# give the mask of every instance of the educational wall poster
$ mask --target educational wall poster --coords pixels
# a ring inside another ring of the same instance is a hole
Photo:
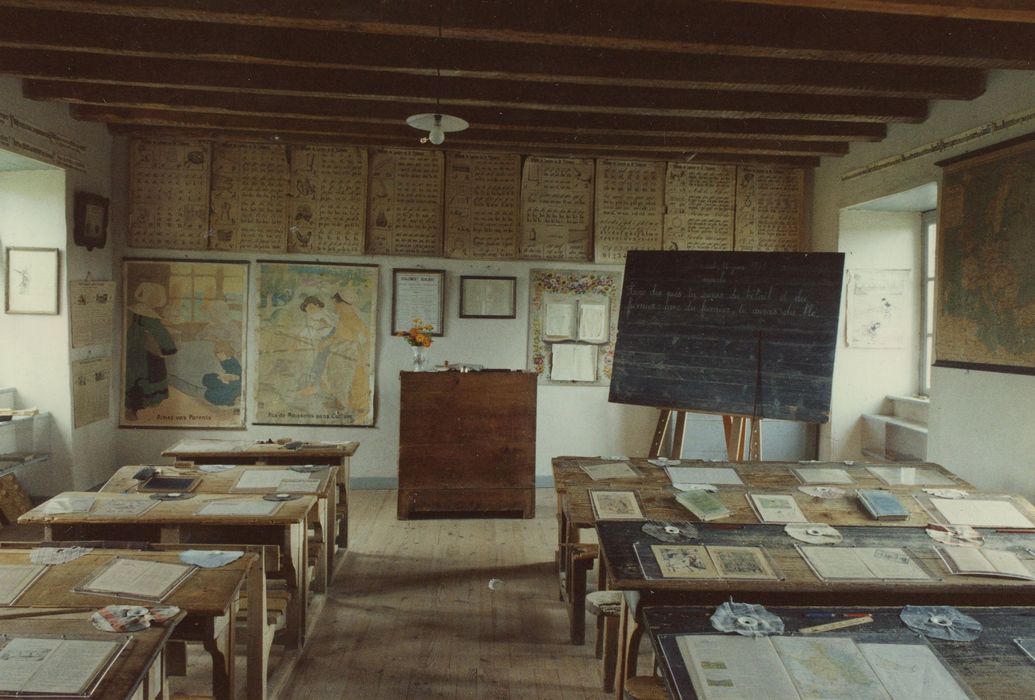
[[[60,167],[86,173],[87,169],[83,158],[87,149],[85,145],[69,137],[32,122],[27,121],[12,113],[0,112],[0,149],[16,153]]]
[[[846,302],[846,341],[849,347],[862,348],[905,348],[907,343],[912,309],[907,303],[911,272],[907,270],[874,270],[847,270],[848,290]]]
[[[367,153],[365,148],[352,146],[318,145],[290,147],[291,180],[289,193],[288,252],[343,255],[358,255],[363,253],[366,222],[367,175]]]
[[[686,163],[667,163],[665,183],[665,208],[663,246],[664,250],[701,250],[726,251],[733,250],[734,221],[736,190],[736,167],[732,166]]]
[[[617,313],[622,274],[618,272],[604,272],[589,270],[530,270],[528,369],[538,374],[540,383],[587,385],[607,385],[610,380],[617,329]]]
[[[116,288],[115,281],[74,280],[70,282],[69,297],[71,341],[73,349],[95,345],[112,343],[115,328],[114,299]]]
[[[520,257],[526,259],[585,261],[590,259],[593,221],[594,161],[589,158],[557,158],[528,156],[523,165],[521,187],[521,232]]]
[[[1031,262],[1035,257],[1035,201],[1033,183],[1035,176],[1035,140],[1025,139],[1011,142],[944,164],[939,210],[937,302],[935,341],[936,366],[989,371],[1032,373],[1035,368],[1035,275]]]
[[[661,248],[664,213],[665,163],[656,162],[598,159],[596,163],[595,184],[594,262],[604,264],[624,264],[627,250],[657,250]]]
[[[130,259],[123,262],[123,342],[120,427],[243,428],[245,423],[244,370],[247,307],[248,263],[238,263]]]
[[[521,159],[519,154],[464,152],[451,151],[446,155],[445,257],[457,258],[508,259],[516,257],[519,222]]]
[[[287,248],[287,197],[290,175],[285,145],[276,144],[227,143],[214,146],[211,181],[210,249],[222,250],[268,252],[285,252]]]
[[[201,141],[176,141],[131,139],[129,143],[129,205],[127,243],[129,247],[203,250],[208,248],[211,145]]]
[[[110,355],[85,359],[71,363],[73,408],[75,429],[99,421],[105,420],[110,416],[109,401],[111,383],[112,363]]]
[[[375,349],[379,270],[378,266],[261,262],[258,269],[256,423],[288,425],[374,426]]]
[[[785,170],[754,166],[738,166],[736,186],[736,209],[734,251],[784,252],[798,252],[803,232],[804,210],[804,171],[800,169]]]
[[[369,210],[367,222],[366,254],[437,256],[442,254],[442,215],[444,168],[444,154],[438,150],[419,149],[389,149],[371,150],[370,157]]]

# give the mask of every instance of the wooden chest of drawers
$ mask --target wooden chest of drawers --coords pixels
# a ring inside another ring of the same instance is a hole
[[[464,515],[533,517],[535,500],[536,374],[528,372],[504,371],[467,372],[401,372],[401,413],[400,420],[398,518],[405,519],[418,515]]]

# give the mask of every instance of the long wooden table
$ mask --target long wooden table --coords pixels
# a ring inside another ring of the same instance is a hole
[[[225,515],[218,516],[197,514],[205,503],[238,499],[262,499],[258,496],[232,496],[213,494],[198,494],[187,500],[160,501],[145,514],[130,516],[104,515],[94,512],[48,514],[45,503],[22,515],[18,522],[43,524],[46,540],[109,540],[134,542],[240,544],[276,544],[281,550],[281,575],[290,593],[286,617],[285,644],[289,649],[304,646],[307,614],[308,584],[307,523],[316,503],[316,496],[302,495],[294,500],[281,502],[274,514],[257,516]],[[64,492],[57,497],[96,497],[96,503],[149,499],[148,495],[76,492]]]
[[[261,595],[261,586],[256,586],[251,574],[259,568],[258,557],[253,554],[245,554],[234,562],[218,568],[198,568],[159,604],[117,595],[84,593],[73,590],[93,573],[116,558],[173,563],[180,563],[179,554],[168,552],[151,552],[122,549],[95,549],[88,554],[63,564],[47,566],[45,570],[12,604],[18,607],[39,608],[97,608],[118,604],[143,605],[175,605],[188,614],[177,628],[174,640],[201,642],[213,659],[213,689],[216,697],[228,699],[233,697],[235,682],[234,651],[236,640],[234,619],[241,591],[248,588],[250,601],[253,595]],[[248,684],[250,697],[261,697],[266,677],[256,675],[262,664],[250,656],[248,660]],[[30,549],[0,549],[0,565],[31,565]],[[249,618],[248,637],[261,636],[265,621],[254,615]]]
[[[24,637],[64,637],[76,639],[119,640],[132,639],[131,643],[122,651],[100,681],[91,697],[109,700],[155,700],[167,697],[165,682],[165,645],[186,615],[182,612],[159,626],[154,625],[145,630],[129,633],[107,633],[96,630],[90,622],[91,611],[70,612],[59,610],[52,611],[24,608],[0,608],[0,636],[13,638]],[[0,693],[0,698],[18,698],[22,700],[28,696]]]
[[[310,537],[310,549],[316,548],[316,575],[313,581],[313,591],[325,593],[333,573],[332,561],[337,510],[336,466],[328,466],[321,471],[310,473],[291,473],[295,478],[300,480],[312,477],[313,485],[309,492],[317,498],[316,511],[309,520],[318,524],[316,542]],[[200,480],[193,493],[206,494],[264,495],[277,493],[277,487],[249,489],[238,492],[238,480],[251,470],[266,471],[284,470],[286,466],[266,465],[235,465],[226,471],[216,472],[199,471],[196,467],[180,465],[176,467],[160,466],[162,476],[192,478]],[[132,477],[145,467],[141,464],[121,467],[101,488],[101,492],[119,494],[137,492],[141,483]]]
[[[337,534],[331,537],[338,547],[348,548],[348,498],[350,474],[350,460],[359,448],[359,443],[355,441],[337,443],[323,442],[303,442],[297,448],[291,449],[284,445],[270,442],[263,442],[191,438],[181,440],[164,451],[161,455],[181,461],[197,464],[218,464],[325,465],[338,467],[336,474],[337,494],[336,502]]]
[[[669,605],[716,605],[729,599],[766,605],[833,605],[878,606],[916,604],[967,606],[993,606],[1006,600],[1017,606],[1035,605],[1035,582],[984,576],[950,575],[933,548],[936,543],[920,528],[852,527],[838,528],[844,537],[843,546],[904,547],[933,578],[926,580],[820,580],[794,546],[800,543],[785,533],[782,525],[738,525],[698,524],[699,537],[690,544],[749,546],[763,546],[782,578],[778,580],[758,580],[723,578],[646,578],[635,547],[661,543],[642,532],[642,522],[598,522],[596,527],[602,559],[606,568],[608,588],[635,594],[623,598],[615,679],[617,697],[621,698],[624,678],[636,674],[636,650],[642,633],[640,612],[650,606]],[[1021,549],[1035,546],[1035,533],[981,529],[986,549]]]
[[[747,524],[760,522],[746,497],[748,493],[776,493],[792,495],[809,521],[834,525],[920,526],[929,522],[930,517],[911,495],[923,487],[919,485],[889,486],[868,471],[868,467],[901,467],[930,469],[952,483],[947,487],[974,492],[973,486],[939,465],[931,463],[876,464],[856,462],[725,462],[682,460],[678,467],[733,468],[744,485],[720,485],[715,495],[732,512],[722,523]],[[571,555],[584,530],[590,530],[597,524],[590,498],[589,490],[633,490],[638,492],[647,518],[659,520],[697,521],[695,517],[675,500],[676,491],[663,468],[656,466],[643,457],[621,460],[587,457],[557,457],[552,461],[558,502],[558,566],[560,574],[562,598],[568,602],[571,642],[581,644],[585,637],[586,567],[571,566]],[[859,488],[882,488],[896,493],[912,515],[906,521],[875,521],[859,507],[854,491]],[[833,468],[845,470],[853,480],[852,484],[833,484],[845,490],[845,496],[832,499],[814,498],[799,491],[800,482],[792,469]],[[592,480],[581,467],[616,462],[627,462],[637,478]]]
[[[981,636],[972,642],[963,643],[932,639],[926,640],[978,697],[997,700],[1009,698],[1031,698],[1035,685],[1035,664],[1012,640],[1023,637],[1035,638],[1035,609],[1014,607],[967,607],[960,610],[983,625]],[[697,697],[675,642],[675,635],[692,634],[718,634],[708,622],[715,608],[700,606],[666,606],[646,608],[643,612],[646,632],[649,636],[670,697],[688,700]],[[848,636],[862,643],[874,642],[925,643],[903,624],[899,616],[901,607],[882,607],[865,608],[874,619],[871,623],[821,634],[817,636]],[[857,612],[860,608],[810,607],[768,607],[768,611],[783,619],[786,635],[796,635],[799,629],[831,621],[807,617],[806,614],[829,613],[839,617],[846,612]]]

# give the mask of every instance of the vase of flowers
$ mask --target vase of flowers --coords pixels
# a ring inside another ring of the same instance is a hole
[[[413,372],[425,372],[427,359],[425,350],[432,345],[431,332],[434,326],[425,323],[419,318],[413,318],[412,327],[405,331],[400,331],[395,334],[403,338],[411,347],[413,354]]]

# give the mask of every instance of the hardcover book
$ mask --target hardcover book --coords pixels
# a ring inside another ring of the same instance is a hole
[[[861,504],[871,517],[877,520],[905,520],[909,518],[910,512],[898,499],[892,492],[875,489],[858,489],[857,494]]]

